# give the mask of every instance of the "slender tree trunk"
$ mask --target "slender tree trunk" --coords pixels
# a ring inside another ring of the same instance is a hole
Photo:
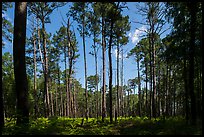
[[[152,114],[152,62],[151,64],[152,60],[151,62],[152,58],[152,54],[151,50],[152,48],[151,47],[152,43],[151,45],[151,39],[150,41],[151,36],[149,36],[149,48],[150,46],[149,50],[150,49],[149,53],[150,57],[149,55],[150,59],[150,63],[149,61],[150,67],[150,95],[149,108],[149,114],[151,120]]]
[[[49,115],[54,116],[54,108],[53,97],[53,93],[50,93],[50,98],[51,110],[51,114]]]
[[[197,115],[196,108],[196,101],[194,87],[194,58],[195,54],[194,56],[195,48],[195,38],[196,22],[196,4],[195,2],[191,2],[189,3],[190,15],[190,20],[191,18],[190,27],[190,36],[191,36],[190,40],[189,57],[189,93],[191,101],[191,122],[192,124],[196,124],[196,113]]]
[[[153,88],[152,103],[152,114],[155,119],[156,117],[156,73],[155,66],[156,68],[155,63],[156,63],[155,60],[156,60],[155,47],[154,40],[155,42],[154,29],[154,23],[153,22],[152,27],[151,31],[152,29],[151,37],[152,51],[153,52],[152,57],[152,69],[153,73],[152,71],[153,83]]]
[[[95,38],[96,40],[96,35],[94,31],[94,50],[95,64],[95,75],[98,76],[98,70],[97,66],[98,68],[97,57],[97,51],[96,46],[96,42]],[[95,88],[96,88],[96,94],[97,92],[96,97],[96,116],[98,119],[99,113],[99,103],[98,90],[98,78],[96,82],[97,84]]]
[[[44,19],[40,20],[42,21],[42,27],[43,33],[42,35],[43,39],[43,43],[44,59],[44,86],[45,102],[46,108],[45,117],[48,117],[50,112],[49,107],[49,103],[50,103],[49,99],[48,84],[48,67],[47,54],[46,43],[45,28],[45,24]]]
[[[74,108],[73,113],[73,118],[76,118],[76,92],[75,88],[76,90],[75,85],[74,83],[73,88],[73,108],[74,106],[73,110]]]
[[[61,112],[61,116],[64,116],[64,111],[63,102],[63,98],[62,93],[63,95],[62,89],[59,90],[61,90],[60,95],[60,103],[61,109],[60,107]],[[60,81],[59,80],[59,82],[60,82]]]
[[[166,70],[166,80],[165,87],[166,91],[165,102],[165,107],[166,111],[165,109],[165,115],[168,116],[169,109],[168,105],[169,99],[168,100],[169,95],[169,91],[168,84],[169,86],[168,81],[168,74],[169,76],[168,71],[168,65],[167,63]]]
[[[35,104],[34,105],[35,117],[37,117],[38,110],[37,99],[37,90],[36,92],[37,87],[36,82],[37,84],[36,73],[36,40],[34,34],[33,34],[32,38],[33,36],[33,44],[34,48],[33,46],[34,50],[33,52],[34,56],[33,54],[34,58],[33,62],[34,60],[33,64],[34,62],[34,96]],[[34,26],[34,17],[33,20],[33,29],[35,29]]]
[[[70,28],[69,17],[68,19],[67,26],[67,30],[68,44],[67,42],[68,46],[68,62],[69,66],[68,77],[67,85],[69,86],[67,86],[68,90],[66,91],[68,91],[67,95],[68,93],[67,99],[68,99],[67,103],[69,106],[68,110],[69,112],[69,116],[71,117],[73,113],[72,110],[72,106],[71,101],[72,103],[71,94],[71,88],[70,84],[71,86],[70,82],[71,84],[71,78],[70,80],[71,76],[72,68],[72,64],[71,49],[71,43],[70,32]]]
[[[169,69],[169,81],[168,85],[169,83],[168,89],[169,87],[168,92],[167,100],[169,100],[167,102],[168,106],[167,104],[168,110],[168,117],[169,115],[172,116],[171,113],[172,110],[171,105],[171,93],[172,87],[171,89],[172,83],[171,76],[172,68],[170,64]]]
[[[84,58],[84,62],[85,76],[85,96],[86,104],[86,108],[85,115],[87,121],[89,116],[88,107],[88,97],[87,82],[87,72],[86,57],[86,53],[85,38],[85,15],[83,15],[82,27],[83,41],[83,46]]]
[[[157,87],[158,99],[157,97],[158,101],[157,100],[158,108],[157,106],[158,110],[158,116],[160,116],[161,100],[160,101],[161,95],[161,84],[160,79],[161,81],[160,76],[161,78],[160,67],[160,63],[158,60],[158,85],[157,83],[158,89]]]
[[[119,42],[117,41],[118,42],[117,45],[117,61],[115,62],[117,62],[116,66],[117,70],[117,92],[116,95],[117,93],[116,99],[116,103],[117,101],[116,106],[116,110],[115,117],[115,121],[117,121],[117,117],[119,114],[119,94],[118,96],[119,92]]]
[[[124,105],[124,101],[125,103],[123,96],[124,94],[125,96],[123,88],[123,46],[121,50],[122,54],[121,65],[121,93],[122,91],[121,100],[121,114],[123,118],[124,114],[124,107],[125,109]]]
[[[110,113],[109,111],[110,115],[110,123],[114,122],[113,121],[112,110],[112,58],[111,54],[112,44],[112,38],[113,24],[113,19],[111,22],[110,34],[111,32],[109,42],[108,52],[109,60],[109,69],[110,73],[109,80],[109,92],[110,98],[109,96],[110,100]]]
[[[162,81],[163,79],[163,83],[162,90],[163,88],[162,93],[161,105],[162,109],[162,116],[166,117],[165,116],[165,107],[166,97],[165,92],[166,94],[166,80],[165,76],[166,78],[165,73],[165,68],[162,69],[163,74],[162,77],[163,77]]]
[[[17,120],[16,124],[20,126],[22,124],[29,124],[29,113],[28,94],[28,87],[26,71],[25,52],[26,29],[27,7],[27,2],[16,2],[15,5],[15,9],[14,26],[14,30],[13,47],[14,67],[14,72],[16,89],[17,105]]]
[[[184,82],[185,96],[185,110],[186,122],[188,125],[189,117],[189,93],[188,89],[189,91],[188,86],[188,80],[187,76],[188,72],[187,74],[188,70],[187,69],[187,64],[186,55],[184,55],[185,56],[184,63],[184,67],[183,71],[185,72],[183,72]],[[186,50],[185,51],[184,49],[185,53],[186,54]]]
[[[42,68],[44,73],[44,65],[43,56],[41,50],[41,46],[40,42],[41,44],[40,39],[40,29],[38,25],[38,46],[40,54],[41,62]],[[37,19],[37,25],[38,23],[38,17]]]
[[[56,106],[56,111],[55,115],[57,116],[61,114],[58,113],[59,109],[58,104],[59,106],[58,101],[58,95],[60,91],[60,71],[59,62],[58,65],[57,68],[58,66],[57,71],[58,71],[57,74],[57,89],[55,94],[56,100],[55,102]]]
[[[130,95],[129,91],[130,93],[129,89],[127,92],[128,92],[127,102],[128,112],[128,117],[130,117]]]
[[[40,29],[38,24],[38,46],[40,54],[41,62],[42,67],[43,71],[43,75],[45,73],[45,69],[44,65],[43,56],[41,51],[41,47],[40,36]],[[46,98],[45,93],[44,91],[43,95],[44,105],[43,103],[44,107],[43,105],[44,109],[44,116],[46,116],[46,101],[45,96]],[[38,17],[37,19],[37,25],[38,23]]]
[[[104,23],[104,19],[102,16],[102,52],[103,68],[103,79],[102,94],[102,120],[104,123],[104,119],[106,115],[106,68],[105,63],[106,57],[105,52],[106,48],[105,35],[105,28]]]
[[[141,100],[141,89],[140,76],[140,69],[139,64],[140,66],[139,61],[139,59],[137,59],[137,63],[138,75],[138,83],[139,81],[138,85],[138,89],[139,103],[139,117],[141,117],[141,112],[142,114],[141,109],[142,106],[141,103],[142,105]]]
[[[175,112],[173,114],[175,117],[176,113],[176,104],[175,106],[176,101],[175,96],[176,98],[176,81],[175,83],[176,79],[175,76],[176,78],[176,73],[175,75],[176,71],[174,71],[173,74],[174,81],[173,84],[174,85],[173,88],[174,86],[173,90],[174,88],[173,92],[174,90],[173,96],[173,100],[174,104],[173,102],[174,106],[173,108],[174,108],[173,112]],[[175,70],[175,67],[174,68]]]
[[[147,86],[148,82],[147,83],[148,79],[148,73],[147,62],[145,62],[145,68],[146,76],[145,74],[146,78],[145,77],[146,81],[145,84],[146,82],[146,90],[145,88],[146,92],[146,101],[145,105],[146,109],[145,108],[146,112],[147,115],[148,110],[148,95],[147,90],[148,90]]]
[[[64,46],[64,56],[65,70],[65,82],[66,88],[65,86],[66,94],[66,107],[65,105],[66,111],[66,116],[70,116],[70,114],[69,107],[70,109],[69,102],[70,98],[69,97],[69,91],[68,87],[69,89],[68,82],[68,78],[67,74],[68,76],[67,71],[67,52],[66,48],[68,47]]]

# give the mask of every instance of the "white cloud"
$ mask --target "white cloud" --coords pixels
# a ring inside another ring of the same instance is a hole
[[[143,26],[138,29],[135,29],[134,33],[132,33],[134,34],[130,33],[128,35],[130,38],[133,44],[135,44],[139,42],[139,38],[141,35],[141,34],[145,33],[143,32],[147,30],[145,26]]]

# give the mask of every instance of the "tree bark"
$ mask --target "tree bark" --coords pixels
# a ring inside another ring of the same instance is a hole
[[[46,108],[45,117],[48,117],[50,113],[50,108],[49,110],[50,102],[49,98],[48,83],[48,67],[47,54],[46,43],[45,28],[45,22],[44,18],[40,21],[42,21],[42,28],[43,32],[42,36],[43,38],[43,43],[44,59],[44,88],[45,100]]]
[[[98,68],[97,58],[97,54],[96,43],[96,39],[95,41],[96,35],[94,31],[94,50],[95,64],[95,75],[98,76],[98,69],[97,66]],[[97,92],[96,99],[96,116],[98,119],[99,113],[99,103],[98,90],[98,78],[96,82],[97,83],[96,88],[96,94]]]
[[[122,54],[121,65],[121,93],[122,91],[121,100],[121,112],[122,118],[124,115],[124,104],[125,106],[124,102],[125,102],[123,97],[124,93],[123,86],[123,46],[121,50]]]
[[[86,103],[85,101],[86,105],[86,107],[85,116],[87,121],[89,116],[88,107],[88,97],[87,82],[87,72],[86,57],[86,53],[85,38],[85,15],[83,15],[83,17],[82,21],[83,19],[82,24],[82,31],[83,37],[82,35],[83,39],[83,46],[84,58],[84,62],[85,76],[85,97]]]
[[[20,126],[22,124],[29,124],[29,114],[28,95],[28,87],[26,71],[25,52],[25,46],[26,32],[26,28],[27,8],[27,2],[16,2],[15,5],[15,9],[14,28],[13,49],[14,65],[14,72],[16,89],[17,105],[17,122],[16,124]]]
[[[112,58],[111,54],[112,44],[112,40],[113,34],[112,36],[113,26],[113,21],[111,18],[111,26],[110,31],[111,35],[110,33],[109,45],[108,49],[109,63],[109,69],[110,73],[109,78],[109,92],[110,98],[109,96],[110,100],[110,113],[109,111],[110,115],[109,113],[110,117],[110,123],[114,122],[113,121],[112,110]]]
[[[117,91],[116,95],[117,93],[116,99],[116,103],[117,101],[116,106],[115,113],[116,111],[115,116],[115,121],[117,121],[117,117],[119,114],[119,94],[118,96],[119,92],[119,41],[117,44],[117,62],[116,66],[117,72]],[[120,38],[117,38],[117,42],[118,40]]]
[[[141,104],[141,89],[140,76],[140,70],[139,63],[139,59],[137,59],[137,63],[138,75],[138,83],[139,81],[138,85],[138,89],[139,103],[139,117],[141,117],[141,112],[142,114],[141,109],[142,105]]]
[[[34,98],[35,102],[34,107],[34,111],[35,113],[34,114],[36,118],[38,113],[37,96],[37,90],[36,92],[37,87],[36,82],[37,84],[36,73],[36,40],[34,35],[34,31],[32,36],[33,38],[33,47],[34,45],[33,49],[34,48],[33,52],[34,60],[33,59],[34,63],[33,61],[34,65]],[[34,22],[34,17],[33,20],[33,28],[35,31]]]
[[[145,106],[146,110],[145,108],[146,112],[148,112],[148,95],[147,90],[148,90],[147,86],[148,82],[147,83],[148,79],[148,73],[147,62],[145,62],[145,68],[146,76],[145,74],[146,78],[145,77],[146,81],[145,84],[146,82],[146,90],[145,88],[146,94],[146,101]]]
[[[106,70],[105,70],[106,68],[105,63],[106,57],[105,52],[106,48],[105,35],[104,17],[102,17],[102,52],[103,68],[103,79],[102,94],[102,120],[104,123],[104,119],[106,115]]]
[[[190,34],[190,40],[189,57],[189,93],[191,101],[191,122],[192,124],[196,124],[196,101],[194,87],[194,58],[195,54],[194,56],[195,48],[195,38],[196,22],[196,4],[195,2],[191,2],[189,3],[190,15],[190,31],[191,29]]]
[[[152,62],[151,64],[152,60],[151,62],[152,58],[152,54],[151,50],[152,48],[151,47],[152,43],[151,45],[151,39],[150,41],[151,36],[149,36],[149,48],[150,46],[149,50],[150,48],[149,52],[150,62],[149,60],[150,68],[150,84],[149,82],[150,86],[150,94],[149,107],[149,114],[151,120],[152,114]]]

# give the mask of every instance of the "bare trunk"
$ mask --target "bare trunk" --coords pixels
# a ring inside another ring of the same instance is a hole
[[[51,110],[51,114],[49,115],[54,116],[54,107],[53,103],[54,105],[53,100],[53,93],[48,93],[50,94],[50,98]]]
[[[190,15],[191,15],[190,18],[191,18],[190,25],[190,36],[191,36],[190,40],[189,57],[189,73],[190,71],[189,76],[189,93],[191,101],[191,122],[192,124],[196,124],[196,118],[197,120],[196,116],[197,112],[196,107],[196,101],[194,87],[194,66],[195,62],[194,64],[195,44],[195,38],[196,22],[196,11],[197,9],[196,4],[195,2],[191,2],[189,3]]]
[[[106,48],[105,37],[105,33],[104,20],[102,16],[102,53],[103,67],[103,80],[102,93],[103,91],[102,96],[102,120],[104,123],[104,119],[106,114],[106,83],[105,79],[106,77],[105,62],[106,58],[104,57],[106,57],[105,52]]]
[[[33,36],[33,41],[34,51],[33,52],[34,60],[33,64],[34,62],[34,96],[35,104],[34,105],[35,117],[37,117],[38,112],[37,97],[37,90],[36,92],[37,87],[36,82],[37,84],[36,73],[36,40],[34,34],[33,34],[32,38]],[[34,17],[33,20],[33,31],[35,29],[34,26]]]
[[[44,89],[45,99],[44,97],[45,101],[46,107],[45,117],[48,117],[50,112],[49,107],[50,102],[49,99],[48,84],[48,70],[47,55],[46,43],[45,28],[45,24],[44,19],[41,20],[42,22],[43,35],[42,33],[43,40],[43,44],[44,58]]]
[[[73,118],[76,118],[76,96],[75,83],[73,86]]]
[[[141,117],[141,106],[142,108],[141,103],[142,105],[141,98],[141,89],[140,76],[140,72],[139,63],[139,59],[137,59],[137,63],[138,75],[138,83],[139,81],[138,85],[138,89],[139,103],[139,117]]]
[[[149,36],[149,45],[150,49],[149,47],[150,51],[149,50],[150,57],[149,55],[150,59],[150,63],[149,61],[150,67],[150,95],[149,108],[149,114],[151,120],[152,114],[152,62],[151,64],[152,60],[151,62],[152,58],[152,54],[151,50],[152,48],[151,47],[152,43],[151,45],[151,39],[150,41],[151,36]]]
[[[156,117],[156,106],[155,108],[156,104],[156,78],[155,63],[155,57],[156,59],[155,54],[156,54],[155,51],[155,43],[154,45],[155,38],[154,29],[154,25],[155,25],[153,21],[151,28],[152,32],[151,33],[151,39],[152,53],[153,51],[152,58],[152,70],[153,84],[153,88],[152,103],[152,114],[155,119]]]
[[[124,114],[124,110],[125,106],[124,108],[124,102],[125,102],[123,97],[124,93],[123,88],[123,46],[121,50],[122,54],[121,65],[121,114],[123,118]]]
[[[66,54],[67,56],[66,52],[67,54],[66,46],[64,46],[64,56],[65,70],[65,82],[66,88],[65,86],[66,94],[66,100],[65,98],[66,102],[66,107],[65,105],[66,110],[66,114],[64,115],[69,116],[70,116],[70,114],[69,107],[70,109],[69,102],[69,98],[70,100],[69,96],[69,92],[68,94],[69,90],[68,87],[68,83],[67,68],[67,61]]]
[[[117,121],[117,117],[119,114],[119,43],[117,39],[117,61],[115,62],[117,62],[116,66],[117,72],[117,91],[116,95],[117,93],[116,100],[116,108],[115,113],[116,111],[115,116],[115,121]]]
[[[97,69],[98,65],[97,60],[97,55],[96,42],[95,38],[96,36],[95,31],[94,33],[94,50],[95,64],[95,75],[98,76],[98,67]],[[99,103],[98,90],[98,78],[96,82],[97,83],[96,88],[96,94],[97,92],[96,99],[96,116],[98,119],[99,113]]]
[[[40,29],[38,25],[38,46],[40,54],[41,62],[43,71],[44,73],[44,64],[43,57],[41,49],[41,45],[40,42],[41,44],[40,39]],[[38,22],[38,18],[37,21]],[[38,24],[39,23],[37,23],[37,24]]]
[[[146,82],[146,90],[145,88],[146,92],[146,101],[145,106],[146,110],[145,108],[147,114],[148,108],[148,97],[147,88],[148,90],[147,86],[148,82],[147,83],[148,79],[148,73],[147,62],[145,62],[145,66],[146,76],[145,74],[146,78],[145,77],[146,81],[145,84]]]
[[[84,58],[84,62],[85,76],[85,97],[86,103],[85,101],[86,105],[86,107],[85,116],[87,121],[89,116],[88,107],[88,97],[87,82],[87,72],[86,57],[86,53],[85,38],[85,15],[83,15],[83,22],[82,20],[83,24],[82,22],[83,27],[82,25],[83,40],[83,46]]]
[[[174,91],[173,94],[173,105],[174,103],[173,112],[174,112],[173,115],[174,117],[176,114],[175,110],[176,112],[176,104],[175,106],[176,99],[175,101],[176,93],[176,88],[175,75],[176,72],[174,70],[173,75],[173,79],[174,77],[173,86],[174,84],[173,88],[174,86],[173,91]],[[175,70],[175,67],[174,68]]]
[[[158,116],[160,116],[160,112],[161,102],[160,103],[161,99],[160,101],[161,96],[160,91],[161,93],[161,89],[160,86],[161,88],[160,83],[160,64],[158,61],[158,90],[157,88],[158,95],[158,99],[157,97],[158,101],[157,100],[158,104],[157,102],[158,106],[157,109],[158,107]]]
[[[15,82],[16,88],[15,88],[17,100],[17,120],[16,124],[20,126],[20,125],[25,124],[29,124],[29,114],[28,95],[28,87],[26,71],[25,52],[26,28],[27,8],[27,2],[16,2],[15,5],[15,9],[14,28],[13,49],[14,66],[14,70]]]

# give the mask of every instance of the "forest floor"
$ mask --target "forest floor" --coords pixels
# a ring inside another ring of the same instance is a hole
[[[112,124],[109,122],[109,118],[105,118],[105,121],[103,122],[99,119],[93,118],[89,118],[87,122],[85,118],[82,125],[82,118],[78,118],[56,117],[52,117],[48,118],[39,118],[35,120],[30,118],[30,122],[29,126],[19,127],[15,126],[15,120],[7,121],[5,123],[5,127],[3,131],[3,135],[14,135],[18,134],[37,135],[202,135],[202,121],[199,121],[197,125],[192,125],[186,124],[185,120],[181,117],[171,117],[164,119],[160,118],[152,119],[151,120],[146,117],[141,118],[139,117],[131,117],[127,118],[123,117],[119,117],[117,122],[114,121]]]

